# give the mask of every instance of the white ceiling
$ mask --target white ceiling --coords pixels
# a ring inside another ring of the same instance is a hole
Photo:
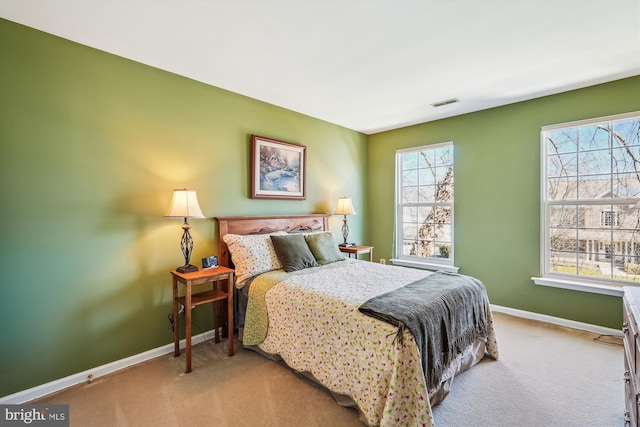
[[[279,106],[369,134],[579,88],[640,74],[640,0],[253,0],[0,0],[0,16],[51,34]],[[434,109],[430,104],[456,97],[461,102]]]

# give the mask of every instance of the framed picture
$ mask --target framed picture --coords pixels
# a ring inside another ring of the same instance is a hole
[[[306,146],[276,140],[252,135],[251,150],[251,198],[304,200],[306,198],[305,187],[306,159]]]

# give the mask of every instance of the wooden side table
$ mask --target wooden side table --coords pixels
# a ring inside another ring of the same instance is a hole
[[[359,255],[368,253],[369,257],[369,261],[372,262],[373,260],[373,246],[367,246],[359,245],[357,246],[346,247],[344,246],[339,246],[339,250],[344,253],[347,253],[350,259],[353,253],[355,259],[358,259]]]
[[[213,306],[213,316],[215,336],[215,342],[219,342],[219,324],[222,319],[222,305],[216,316],[216,305],[221,301],[227,300],[228,355],[233,357],[233,331],[234,327],[233,316],[233,282],[234,270],[220,266],[214,268],[188,273],[180,273],[175,270],[171,271],[173,279],[173,307],[174,329],[174,354],[177,358],[180,354],[179,341],[179,304],[185,307],[186,369],[186,373],[191,372],[192,312],[192,307],[211,302]],[[192,286],[209,282],[214,282],[214,289],[192,294]],[[179,283],[185,284],[185,296],[178,296]],[[226,280],[226,289],[220,285],[220,282]]]

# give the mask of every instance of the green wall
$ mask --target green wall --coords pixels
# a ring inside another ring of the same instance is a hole
[[[540,276],[540,126],[640,110],[640,76],[587,88],[377,134],[369,136],[369,183],[370,193],[368,209],[371,244],[376,247],[376,257],[392,257],[394,201],[394,172],[395,150],[454,140],[455,160],[455,264],[461,268],[461,273],[478,277],[485,283],[492,303],[523,310],[619,329],[622,322],[621,298],[539,286],[530,281],[532,276]]]
[[[359,215],[349,218],[352,241],[367,241],[364,231],[367,218],[367,136],[360,133],[58,38],[5,20],[0,20],[0,180],[2,184],[0,215],[2,288],[0,302],[0,323],[4,325],[0,347],[0,397],[171,343],[173,339],[166,319],[171,310],[171,284],[169,271],[184,262],[179,247],[181,220],[163,219],[174,188],[196,188],[205,219],[191,221],[195,244],[193,261],[218,252],[214,216],[332,212],[340,195],[352,196]],[[251,134],[307,145],[307,200],[301,201],[254,200],[249,198],[249,154]],[[194,334],[211,328],[207,306],[196,308]],[[332,230],[340,237],[341,217],[331,217]]]

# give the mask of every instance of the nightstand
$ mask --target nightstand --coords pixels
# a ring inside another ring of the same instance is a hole
[[[215,342],[219,342],[219,325],[223,322],[222,313],[225,307],[220,302],[227,301],[226,307],[228,332],[228,355],[233,357],[233,330],[234,326],[233,317],[233,284],[234,270],[220,266],[215,268],[205,269],[190,273],[180,273],[175,270],[170,272],[173,278],[173,308],[174,330],[174,354],[177,358],[180,354],[179,339],[179,305],[184,306],[185,310],[186,369],[186,373],[191,372],[191,345],[192,335],[191,314],[192,307],[207,303],[212,303],[215,338]],[[212,282],[214,285],[212,290],[205,291],[192,294],[192,286]],[[185,296],[178,296],[178,289],[180,282],[185,286]],[[226,288],[221,285],[220,281],[226,281]],[[216,306],[218,306],[218,311],[216,314]]]
[[[350,259],[353,253],[355,259],[358,259],[359,255],[368,253],[369,257],[369,261],[372,262],[373,260],[373,246],[365,246],[359,245],[357,246],[346,247],[344,246],[339,246],[339,250],[344,253],[347,253]]]

